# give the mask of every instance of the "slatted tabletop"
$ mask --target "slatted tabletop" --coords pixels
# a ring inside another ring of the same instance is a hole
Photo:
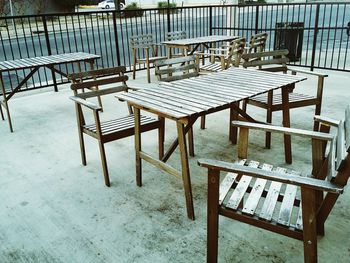
[[[76,52],[74,53],[68,53],[55,55],[45,56],[36,57],[13,60],[4,61],[0,62],[0,72],[25,69],[29,68],[54,65],[56,64],[69,63],[80,61],[95,60],[101,57],[98,55],[81,52]]]
[[[292,75],[268,72],[251,69],[235,68],[230,68],[228,70],[208,75],[203,75],[198,77],[167,83],[160,83],[157,88],[148,88],[135,91],[131,91],[119,94],[117,97],[124,100],[137,107],[171,119],[177,120],[195,115],[199,116],[208,113],[217,111],[229,107],[231,104],[256,95],[264,93],[268,91],[284,87],[301,81],[306,79],[305,77]]]
[[[229,36],[217,35],[213,35],[211,36],[207,36],[192,38],[182,39],[167,41],[163,41],[162,44],[168,45],[185,46],[202,44],[207,43],[212,43],[222,41],[228,41],[233,40],[239,38],[239,36]]]

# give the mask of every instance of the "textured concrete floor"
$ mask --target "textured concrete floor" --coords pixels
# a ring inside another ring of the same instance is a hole
[[[195,164],[197,159],[206,157],[229,161],[235,160],[236,148],[228,142],[228,111],[221,112],[207,117],[207,129],[201,131],[197,123],[194,130],[196,156],[190,162],[196,220],[192,221],[186,218],[185,200],[181,182],[147,164],[143,165],[144,185],[140,188],[135,185],[133,137],[106,144],[107,156],[112,184],[110,188],[104,187],[97,142],[87,137],[86,142],[88,163],[87,167],[81,166],[74,107],[73,102],[67,98],[72,94],[67,84],[56,94],[49,89],[16,95],[10,102],[15,132],[11,135],[6,122],[0,122],[0,262],[199,262],[205,262],[206,246],[206,171]],[[219,262],[303,262],[303,247],[302,242],[281,236],[234,221],[224,218],[220,219]],[[318,243],[320,262],[349,262],[350,254],[350,188],[340,198],[326,225],[326,234]],[[323,113],[329,117],[341,118],[346,104],[350,102],[349,73],[329,72],[330,77],[326,80],[324,98]],[[249,157],[276,165],[284,165],[282,138],[274,136],[272,150],[263,149],[263,133],[254,133],[250,140]],[[310,162],[310,151],[309,142],[299,138],[293,138],[294,162],[291,168],[309,172]],[[313,107],[291,111],[292,127],[312,129]],[[105,110],[103,118],[116,114],[126,114],[126,106],[112,97],[104,97]],[[151,132],[143,135],[143,148],[157,156],[156,132]],[[176,133],[174,122],[166,121],[166,146],[170,144]],[[316,80],[310,79],[297,89],[312,90]],[[169,162],[176,167],[181,167],[177,151]],[[250,107],[249,111],[255,116],[264,117],[261,110]],[[136,82],[138,86],[145,84],[145,74],[140,73]],[[281,119],[278,113],[273,123],[279,124]]]

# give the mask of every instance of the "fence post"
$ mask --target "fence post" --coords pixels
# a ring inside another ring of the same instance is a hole
[[[317,4],[316,7],[316,13],[315,22],[314,35],[312,51],[311,66],[310,68],[312,72],[314,70],[315,56],[316,52],[317,38],[318,32],[319,14],[320,4]]]
[[[117,30],[116,18],[117,20],[116,12],[118,11],[114,11],[113,14],[113,25],[115,37],[115,39],[116,53],[118,66],[122,65],[121,64],[120,53],[119,46],[119,42]],[[120,15],[120,11],[119,11],[120,9],[118,8],[119,15]]]
[[[211,5],[209,8],[209,35],[212,35],[212,27],[213,27],[212,23],[213,13],[212,15],[213,9],[213,8]]]
[[[169,1],[168,0],[167,11],[167,26],[168,32],[169,32],[173,31],[171,30],[170,11]]]
[[[44,30],[46,43],[48,54],[48,55],[52,55],[52,52],[49,37],[48,31],[47,24],[46,16],[44,15],[43,14],[42,18]],[[57,92],[58,92],[58,90],[56,78],[55,71],[53,69],[54,66],[53,65],[51,71],[54,88],[54,91]]]
[[[256,12],[255,27],[255,34],[259,33],[258,32],[259,22],[259,5],[256,5]]]

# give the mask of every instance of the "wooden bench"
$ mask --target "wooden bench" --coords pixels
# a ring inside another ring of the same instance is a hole
[[[110,186],[110,182],[104,145],[106,143],[130,136],[135,135],[135,122],[133,114],[126,115],[112,120],[100,121],[100,113],[103,108],[86,99],[95,98],[106,95],[115,94],[122,91],[128,91],[129,88],[126,83],[129,77],[123,74],[127,69],[123,66],[113,68],[102,69],[68,75],[72,82],[71,88],[74,92],[74,96],[70,97],[75,103],[82,161],[83,165],[86,165],[86,159],[84,139],[84,134],[88,135],[98,140],[103,171],[106,186]],[[140,116],[141,133],[155,129],[158,129],[159,157],[161,159],[164,153],[164,118],[155,119],[148,116]],[[88,125],[85,121],[83,107],[92,111],[94,119],[94,123]],[[92,76],[94,80],[81,81]]]
[[[259,67],[260,70],[275,72],[280,72],[287,73],[289,70],[293,75],[300,73],[317,77],[317,89],[314,95],[310,95],[296,92],[289,92],[289,108],[293,109],[302,107],[315,105],[315,115],[321,115],[321,110],[323,93],[324,79],[329,75],[314,72],[290,68],[286,67],[289,60],[287,57],[289,51],[285,49],[283,50],[276,50],[257,53],[243,54],[242,57],[244,61],[242,66],[246,68],[251,67]],[[284,106],[282,102],[282,94],[271,91],[269,93],[256,96],[244,101],[243,108],[245,112],[247,108],[247,104],[249,104],[262,108],[266,110],[266,123],[272,123],[272,114],[276,111],[282,111]],[[266,134],[265,145],[267,148],[271,148],[271,133],[267,132]],[[317,124],[315,121],[314,130],[316,130]]]
[[[198,161],[199,165],[208,168],[208,214],[207,245],[207,262],[217,262],[218,242],[218,219],[220,215],[296,239],[302,240],[304,244],[304,262],[317,262],[317,235],[324,235],[324,224],[350,176],[350,105],[346,108],[345,121],[336,121],[320,117],[314,118],[319,123],[319,130],[328,132],[331,124],[337,129],[337,133],[333,135],[327,133],[271,126],[237,121],[232,123],[240,129],[240,137],[238,149],[239,162],[233,163],[204,159]],[[306,137],[311,140],[312,150],[312,168],[310,176],[300,176],[298,172],[279,167],[275,168],[271,165],[264,162],[247,161],[248,135],[250,129],[254,129]],[[220,171],[228,172],[220,185]]]

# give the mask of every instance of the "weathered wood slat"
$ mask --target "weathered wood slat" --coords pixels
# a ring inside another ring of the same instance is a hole
[[[123,76],[112,77],[110,78],[102,79],[91,81],[87,81],[79,83],[74,83],[70,86],[72,90],[85,89],[96,87],[100,85],[104,85],[116,83],[120,82],[124,82],[128,80],[128,76],[123,75]]]
[[[240,180],[237,186],[231,196],[226,206],[227,207],[231,209],[236,210],[238,209],[238,207],[243,200],[242,200],[246,191],[247,190],[252,179],[252,177],[244,175],[243,175]],[[258,162],[252,161],[249,163],[249,167],[257,168],[259,164]]]
[[[219,192],[219,205],[221,205],[232,186],[238,174],[236,173],[227,173],[220,185]],[[246,161],[245,159],[238,161],[238,164],[243,165],[244,165]]]
[[[293,210],[296,193],[298,188],[294,185],[287,184],[283,198],[281,205],[279,214],[278,219],[278,223],[283,225],[288,226],[290,225],[291,217]],[[297,174],[296,174],[294,175],[299,175]]]
[[[302,203],[300,203],[300,205],[297,217],[296,223],[295,225],[296,229],[301,230],[303,229],[302,211]]]
[[[250,193],[248,198],[245,203],[244,208],[243,206],[242,212],[246,214],[254,215],[256,209],[260,200],[266,184],[268,180],[264,179],[258,178],[255,182],[251,192]],[[273,167],[272,165],[267,164],[263,164],[261,169],[267,171],[271,171]]]
[[[271,221],[277,202],[282,183],[278,182],[272,181],[269,188],[268,193],[266,197],[260,213],[259,217],[268,221]],[[283,174],[285,174],[287,169],[283,168],[277,167],[276,172]]]

